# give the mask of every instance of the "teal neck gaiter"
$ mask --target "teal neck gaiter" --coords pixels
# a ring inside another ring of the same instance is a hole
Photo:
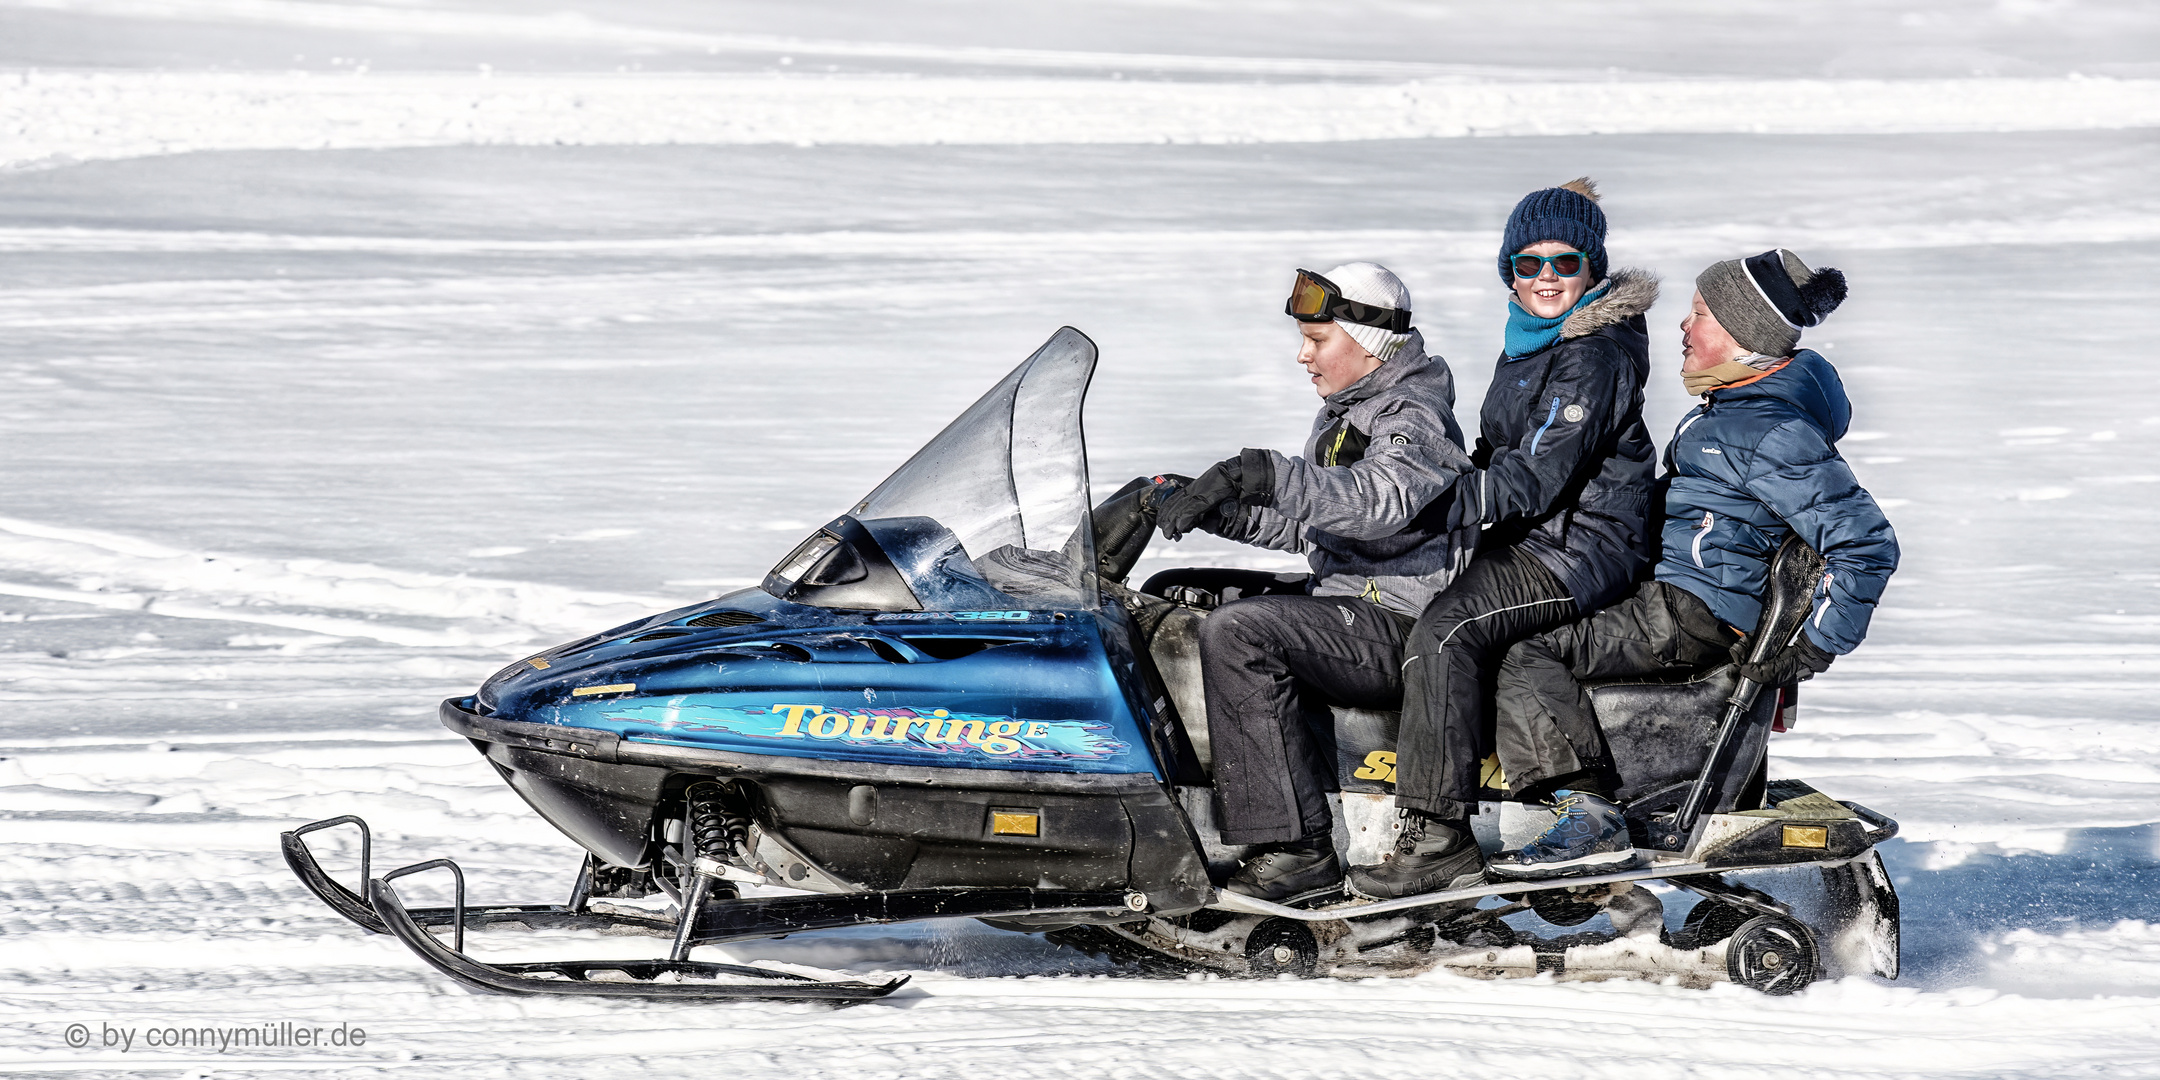
[[[1504,351],[1511,360],[1524,358],[1548,348],[1559,340],[1562,326],[1566,319],[1609,289],[1612,280],[1608,279],[1586,292],[1568,311],[1548,320],[1528,313],[1512,296],[1509,301],[1509,315],[1505,333]]]

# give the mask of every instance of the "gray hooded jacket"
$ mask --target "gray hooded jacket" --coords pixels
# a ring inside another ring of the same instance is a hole
[[[1444,359],[1426,354],[1421,336],[1415,329],[1398,354],[1353,385],[1325,399],[1301,458],[1270,451],[1276,484],[1272,506],[1251,508],[1238,529],[1223,534],[1229,539],[1307,555],[1316,578],[1315,596],[1358,596],[1414,619],[1467,563],[1475,548],[1476,529],[1446,531],[1446,493],[1457,478],[1473,470],[1453,414],[1455,394],[1451,371]]]

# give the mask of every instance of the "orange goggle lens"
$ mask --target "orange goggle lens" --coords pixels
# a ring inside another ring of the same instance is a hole
[[[1289,313],[1295,317],[1306,318],[1321,316],[1326,312],[1330,290],[1301,271],[1297,276],[1289,302]]]

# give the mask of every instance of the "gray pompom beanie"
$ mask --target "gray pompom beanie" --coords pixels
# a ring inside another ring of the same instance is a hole
[[[1395,274],[1383,266],[1370,262],[1350,262],[1327,271],[1323,275],[1338,288],[1346,299],[1359,303],[1409,312],[1412,308],[1411,297],[1406,287]],[[1365,325],[1339,319],[1334,322],[1371,355],[1383,362],[1393,359],[1409,339],[1410,333],[1395,333],[1385,328]]]
[[[1792,251],[1778,248],[1751,257],[1715,263],[1699,275],[1695,284],[1714,318],[1738,344],[1761,356],[1789,357],[1798,346],[1803,328],[1815,326],[1842,303],[1848,292],[1843,273],[1831,267],[1811,271]]]

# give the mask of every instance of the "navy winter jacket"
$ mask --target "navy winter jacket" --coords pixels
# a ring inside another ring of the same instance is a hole
[[[1787,365],[1754,382],[1716,390],[1684,419],[1667,449],[1662,556],[1655,575],[1700,597],[1723,622],[1752,634],[1759,618],[1769,562],[1789,531],[1796,533],[1827,560],[1825,582],[1818,586],[1805,632],[1818,647],[1833,654],[1847,654],[1863,640],[1872,614],[1900,555],[1892,527],[1835,448],[1850,420],[1850,405],[1834,367],[1817,353],[1802,349]]]
[[[1488,525],[1478,547],[1482,553],[1518,544],[1555,574],[1585,613],[1604,606],[1621,596],[1651,563],[1654,544],[1650,527],[1656,452],[1641,417],[1649,347],[1643,315],[1657,298],[1657,279],[1637,270],[1615,270],[1606,294],[1583,305],[1562,324],[1560,341],[1524,358],[1502,356],[1481,407],[1481,433],[1472,460],[1479,472],[1461,482],[1462,497],[1475,499],[1473,512],[1464,516]]]

